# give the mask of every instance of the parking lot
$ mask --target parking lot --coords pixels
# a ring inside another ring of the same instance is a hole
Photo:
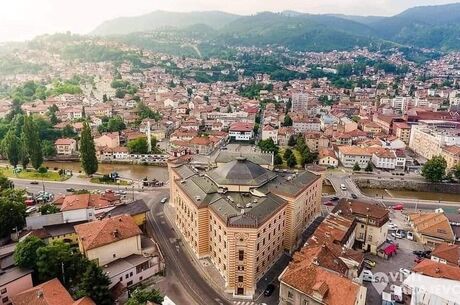
[[[398,250],[396,255],[394,255],[388,259],[384,259],[370,254],[366,254],[366,258],[370,259],[376,262],[376,266],[371,270],[374,275],[377,273],[384,273],[388,278],[386,285],[381,283],[374,285],[369,282],[364,282],[364,284],[367,288],[367,296],[366,305],[378,305],[382,304],[381,295],[381,291],[391,292],[390,287],[392,285],[400,286],[405,277],[399,272],[400,268],[411,270],[415,263],[414,261],[416,257],[412,252],[415,250],[422,250],[426,249],[424,246],[405,238],[401,239],[397,238],[395,241],[398,245]],[[392,222],[400,229],[409,230],[409,226],[405,219],[404,215],[398,211],[391,211],[390,217]]]

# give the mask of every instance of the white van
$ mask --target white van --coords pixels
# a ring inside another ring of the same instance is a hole
[[[361,274],[361,277],[363,281],[370,282],[374,282],[375,280],[375,278],[373,274],[370,270],[363,270]]]
[[[340,188],[342,191],[346,191],[347,189],[345,185],[346,184],[342,184],[341,183]]]
[[[408,231],[407,234],[407,236],[406,236],[408,240],[412,240],[413,242],[414,238],[414,237],[412,232]]]

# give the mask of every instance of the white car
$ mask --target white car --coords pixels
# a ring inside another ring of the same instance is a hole
[[[165,204],[167,202],[168,198],[167,197],[163,197],[165,198],[162,198],[160,202],[163,204]]]
[[[398,227],[396,224],[390,223],[389,222],[388,228],[391,230],[396,230]]]
[[[407,239],[410,240],[414,240],[414,237],[412,232],[407,232]]]
[[[400,267],[399,272],[405,276],[406,277],[408,277],[411,273],[411,271],[407,269],[403,268],[401,268]]]

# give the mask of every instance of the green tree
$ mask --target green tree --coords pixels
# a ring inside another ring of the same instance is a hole
[[[26,209],[24,202],[24,194],[25,194],[23,190],[7,189],[2,191],[0,195],[0,238],[8,236],[14,231],[22,229],[25,223]]]
[[[71,138],[76,137],[77,134],[74,129],[71,125],[68,124],[63,128],[62,132],[62,136],[67,138]]]
[[[14,186],[13,182],[6,177],[3,173],[0,172],[0,193],[4,191],[5,190],[9,189],[13,189],[14,187]]]
[[[83,125],[83,129],[81,133],[80,148],[80,158],[82,165],[82,167],[86,174],[89,175],[96,173],[98,166],[98,159],[97,161],[95,146],[94,141],[89,124],[86,121]]]
[[[114,132],[121,131],[127,128],[123,120],[120,116],[115,116],[111,118],[110,118],[107,125],[108,132]]]
[[[274,156],[274,163],[275,165],[279,165],[283,164],[283,160],[281,156],[277,153]]]
[[[373,172],[373,168],[371,163],[369,162],[366,167],[365,170],[367,172]]]
[[[446,173],[447,163],[445,159],[441,156],[434,156],[434,157],[427,161],[424,165],[422,169],[422,176],[424,176],[428,181],[433,182],[439,182],[442,180]]]
[[[23,131],[19,140],[20,141],[19,158],[21,164],[24,170],[25,168],[26,170],[28,163],[29,165],[30,160],[27,147],[26,139]]]
[[[453,169],[453,173],[457,179],[460,179],[460,164],[457,164]]]
[[[295,137],[296,136],[292,135],[289,137],[288,144],[287,142],[288,146],[292,147],[296,145],[297,142]]]
[[[40,281],[45,281],[58,277],[61,281],[65,283],[62,271],[64,268],[66,263],[70,262],[72,257],[72,253],[69,244],[67,244],[62,241],[55,241],[51,243],[44,247],[38,248],[36,258],[36,270]]]
[[[32,165],[36,170],[41,166],[43,162],[43,158],[40,139],[39,134],[39,130],[36,125],[32,117],[26,116],[24,119],[24,124],[23,128],[25,143],[26,141],[27,150]]]
[[[292,126],[293,124],[293,122],[290,116],[289,115],[285,115],[283,125],[286,126]]]
[[[131,154],[147,154],[148,152],[148,147],[147,138],[143,137],[142,137],[140,138],[139,138],[129,141],[127,145],[128,149]]]
[[[292,168],[296,166],[297,165],[297,161],[295,156],[296,155],[292,154],[287,158],[286,162],[289,168]]]
[[[48,140],[46,140],[42,142],[42,152],[43,156],[48,158],[51,157],[55,156],[57,153],[54,143]]]
[[[19,139],[16,135],[15,131],[11,128],[6,135],[2,142],[2,147],[3,153],[13,167],[15,167],[19,164],[20,158],[20,143]]]
[[[77,294],[79,297],[86,296],[90,297],[96,304],[101,305],[113,305],[113,300],[111,294],[109,290],[110,280],[103,272],[104,271],[93,262],[89,262],[86,269],[81,278],[78,288]]]
[[[136,288],[132,293],[126,305],[146,305],[148,301],[149,302],[152,302],[156,304],[160,304],[162,303],[164,299],[158,291],[154,289],[148,288]]]
[[[361,168],[357,162],[356,162],[354,166],[353,167],[353,171],[360,171],[361,169]]]
[[[289,149],[286,149],[283,155],[283,157],[286,161],[292,154],[293,156],[293,154],[292,150],[288,148]]]
[[[278,153],[279,149],[278,145],[275,144],[272,138],[270,138],[268,139],[259,141],[258,146],[262,151],[267,152],[273,152],[276,154]]]
[[[42,215],[55,214],[53,213],[58,213],[60,210],[57,206],[51,203],[47,204],[42,205],[39,209],[39,211]]]
[[[28,236],[23,240],[18,243],[15,249],[14,256],[15,263],[20,267],[31,269],[35,270],[37,268],[36,264],[37,252],[38,249],[46,246],[46,243],[42,240],[35,236]]]

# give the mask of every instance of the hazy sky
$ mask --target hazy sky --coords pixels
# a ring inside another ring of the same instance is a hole
[[[75,1],[63,0],[0,0],[0,41],[30,39],[39,34],[69,31],[77,33],[86,33],[90,31],[103,21],[121,16],[130,16],[144,14],[157,9],[175,11],[219,10],[241,14],[251,14],[262,11],[273,11],[294,10],[312,13],[338,13],[362,15],[391,15],[396,14],[407,8],[419,5],[432,5],[459,2],[450,0],[128,0],[79,0]]]

